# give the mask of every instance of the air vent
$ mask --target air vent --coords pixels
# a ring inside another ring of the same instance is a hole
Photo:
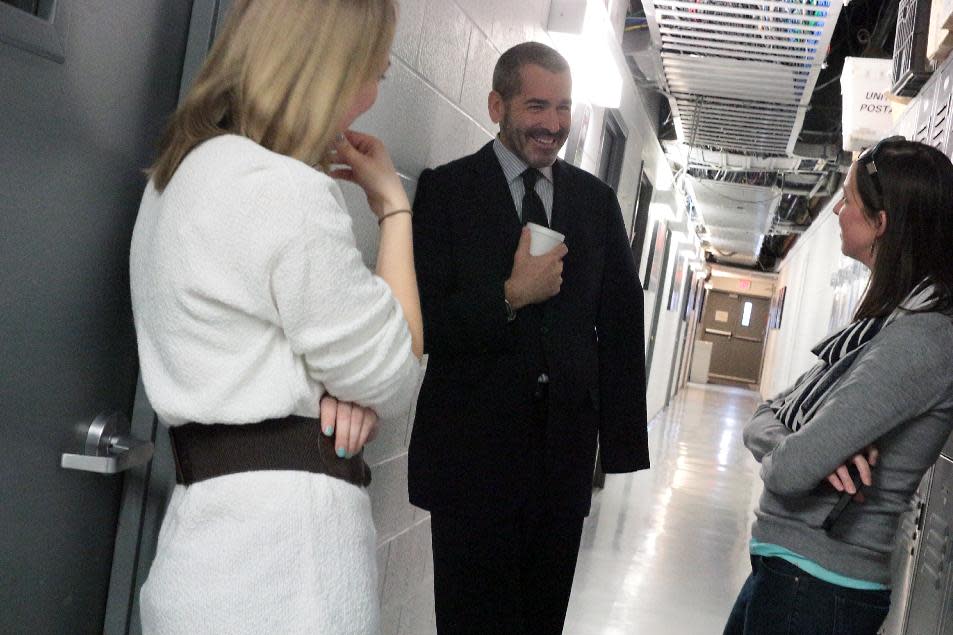
[[[894,83],[891,92],[896,95],[905,96],[915,96],[930,77],[935,67],[934,63],[927,59],[926,53],[931,9],[931,0],[900,0],[896,25],[892,75]]]
[[[714,0],[695,2],[676,0],[645,0],[644,6],[653,41],[661,54],[663,84],[668,94],[680,141],[692,146],[765,157],[790,155],[803,123],[804,113],[820,71],[841,6],[840,0]]]
[[[953,75],[946,73],[936,84],[936,93],[934,99],[934,111],[931,120],[931,125],[929,137],[929,143],[943,152],[949,155],[949,142],[950,120],[953,108]]]

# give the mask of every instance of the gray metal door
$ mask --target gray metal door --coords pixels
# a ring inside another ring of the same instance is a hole
[[[769,305],[768,299],[744,296],[718,291],[711,291],[708,295],[703,318],[701,339],[713,343],[709,378],[716,382],[750,384],[759,383]]]
[[[189,0],[42,0],[16,3],[0,1],[0,364],[0,427],[5,455],[0,465],[0,633],[98,633],[104,630],[107,599],[127,606],[118,610],[126,622],[132,587],[109,590],[119,518],[127,515],[120,505],[124,490],[142,489],[145,470],[111,476],[60,468],[61,453],[81,451],[77,426],[88,425],[98,413],[114,410],[131,417],[138,371],[128,289],[128,246],[135,215],[158,134],[176,103],[191,8]],[[134,564],[120,562],[129,572]]]

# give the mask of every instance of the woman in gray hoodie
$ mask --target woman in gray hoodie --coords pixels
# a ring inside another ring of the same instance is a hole
[[[764,490],[755,513],[751,545],[752,572],[742,588],[724,631],[725,635],[822,634],[875,635],[890,607],[889,562],[899,521],[923,475],[936,460],[953,427],[953,260],[948,253],[953,241],[953,164],[936,148],[892,136],[866,151],[851,166],[835,211],[838,216],[844,254],[865,264],[872,271],[868,287],[851,324],[814,347],[818,362],[790,388],[760,406],[744,430],[744,443],[760,463]]]

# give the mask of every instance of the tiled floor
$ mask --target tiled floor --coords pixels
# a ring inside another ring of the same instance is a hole
[[[757,393],[741,389],[690,384],[650,424],[652,469],[635,474],[607,476],[605,488],[595,495],[591,516],[587,519],[564,634],[569,635],[720,635],[735,597],[749,571],[747,546],[753,507],[761,487],[756,463],[742,444],[742,428],[759,401]]]

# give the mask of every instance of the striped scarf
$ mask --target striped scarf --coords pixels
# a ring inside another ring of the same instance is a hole
[[[792,431],[797,431],[811,420],[831,389],[845,374],[861,351],[880,331],[883,327],[894,319],[902,312],[916,311],[932,305],[936,298],[936,291],[933,285],[923,282],[914,288],[897,310],[886,317],[860,319],[852,323],[818,343],[811,351],[818,357],[817,363],[799,379],[791,391],[782,397],[774,400],[770,405],[777,418]]]

